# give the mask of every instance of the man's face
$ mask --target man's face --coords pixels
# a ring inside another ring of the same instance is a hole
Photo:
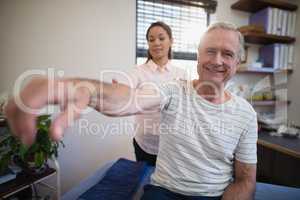
[[[239,63],[238,53],[239,47],[239,43],[238,34],[233,31],[221,29],[214,29],[205,34],[200,46],[198,58],[198,69],[199,79],[202,81],[208,81],[213,83],[217,85],[225,85],[228,80],[235,74],[237,67]]]

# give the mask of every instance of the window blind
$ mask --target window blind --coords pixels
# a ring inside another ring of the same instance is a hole
[[[173,35],[174,41],[172,48],[173,52],[173,59],[196,60],[197,56],[197,46],[200,38],[209,23],[209,15],[215,11],[216,1],[212,1],[208,0],[200,1],[193,0],[193,1],[184,0],[180,1],[176,0],[137,0],[137,52],[137,57],[146,57],[148,47],[146,37],[146,32],[151,23],[158,21],[163,21],[171,27]]]

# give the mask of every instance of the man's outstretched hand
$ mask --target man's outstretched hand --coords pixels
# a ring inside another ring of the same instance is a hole
[[[5,112],[10,128],[15,136],[19,137],[24,144],[30,145],[34,142],[36,134],[36,121],[40,109],[50,104],[57,104],[62,108],[61,112],[52,123],[50,129],[50,135],[52,139],[57,140],[62,138],[64,129],[68,126],[75,120],[80,117],[80,113],[89,105],[91,91],[85,87],[78,87],[78,81],[69,79],[70,80],[54,80],[50,81],[45,78],[37,78],[32,80],[22,89],[20,93],[16,94],[13,98],[9,100],[7,105],[5,108]]]

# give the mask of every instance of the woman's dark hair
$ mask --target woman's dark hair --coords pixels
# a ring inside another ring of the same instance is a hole
[[[149,41],[149,33],[151,29],[152,28],[158,26],[164,29],[167,33],[171,41],[173,39],[172,35],[172,31],[170,27],[170,26],[165,23],[161,21],[157,21],[157,22],[152,23],[147,30],[146,35],[146,40]],[[147,54],[147,59],[146,64],[151,58],[152,60],[152,57],[148,49]],[[172,57],[172,51],[171,46],[168,53],[168,59],[171,59]]]

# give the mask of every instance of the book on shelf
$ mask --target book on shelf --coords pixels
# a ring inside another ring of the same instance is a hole
[[[294,45],[289,45],[288,52],[288,62],[287,67],[288,69],[292,69],[294,66]]]
[[[249,24],[251,25],[255,25],[263,27],[265,33],[270,34],[281,36],[286,36],[293,37],[295,36],[296,18],[296,12],[292,11],[289,11],[281,9],[269,7],[267,7],[254,13],[250,15],[249,20]]]
[[[259,60],[263,63],[263,67],[269,68],[278,69],[280,65],[280,56],[279,58],[280,52],[280,44],[269,44],[271,45],[262,46],[259,50]]]
[[[291,21],[292,19],[291,25],[291,29],[290,36],[295,37],[296,31],[295,33],[296,27],[296,21],[297,15],[296,17],[296,12],[293,12],[292,15]]]
[[[277,43],[273,44],[267,45],[261,47],[259,50],[259,61],[263,63],[263,67],[272,68],[276,70],[285,69],[292,69],[294,64],[294,45],[282,44]]]
[[[280,36],[282,31],[283,25],[283,13],[284,11],[280,9],[278,9],[277,22],[273,24],[275,25],[273,26],[277,26],[276,32],[275,32],[272,34],[278,35]]]
[[[277,32],[278,16],[279,9],[277,8],[272,8],[272,23],[271,27],[272,25],[271,29],[271,31],[272,29],[271,34],[275,34],[276,36]]]
[[[283,52],[281,53],[283,54],[282,57],[283,57],[282,60],[282,65],[281,65],[282,67],[280,68],[285,69],[288,67],[288,55],[289,51],[288,53],[289,46],[287,45],[282,45]]]
[[[287,11],[283,10],[282,13],[282,17],[281,21],[282,19],[281,26],[282,24],[280,35],[283,36],[287,36],[287,28],[288,22],[287,24],[288,17],[287,19],[288,13],[290,11]]]
[[[272,11],[271,13],[272,8],[268,7],[266,8],[261,10],[253,14],[249,17],[249,24],[252,25],[256,25],[261,26],[263,27],[265,32],[271,34],[272,22]]]

